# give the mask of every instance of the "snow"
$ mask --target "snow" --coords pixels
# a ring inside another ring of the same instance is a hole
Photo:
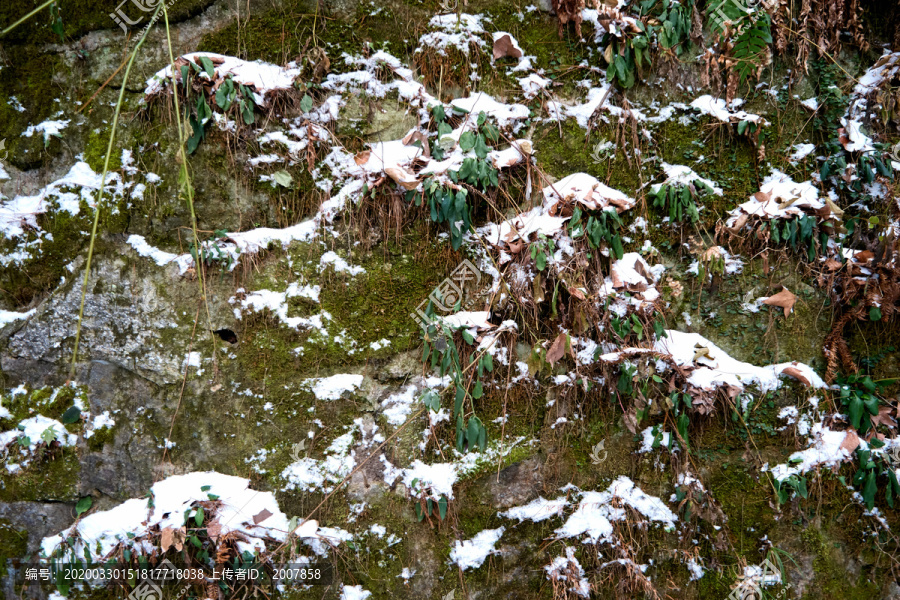
[[[635,200],[622,192],[607,186],[589,174],[583,173],[574,173],[543,189],[544,206],[548,209],[563,199],[576,201],[589,210],[612,209],[621,212],[634,206]]]
[[[482,112],[495,119],[500,127],[508,126],[519,120],[523,120],[529,117],[530,111],[526,106],[519,104],[507,104],[497,101],[491,96],[483,92],[479,92],[464,98],[458,98],[451,101],[452,106],[468,111],[472,115],[477,115]]]
[[[177,475],[157,482],[151,487],[152,505],[148,498],[131,499],[109,510],[92,513],[58,535],[46,537],[42,542],[42,552],[49,557],[68,537],[76,537],[75,546],[65,551],[69,557],[82,557],[85,547],[90,547],[95,559],[104,560],[121,542],[132,547],[139,555],[144,553],[142,540],[150,538],[154,529],[178,528],[182,526],[186,510],[191,510],[195,503],[210,500],[210,495],[218,496],[215,518],[221,525],[221,535],[235,532],[246,541],[237,541],[239,551],[265,551],[265,540],[285,541],[288,527],[288,519],[280,509],[273,493],[251,490],[247,479],[214,472],[194,472],[183,475]],[[272,514],[258,523],[253,520],[265,510]],[[306,532],[316,536],[323,535],[324,531]],[[130,533],[135,539],[129,540]]]
[[[694,100],[690,106],[698,110],[702,113],[710,116],[722,122],[727,123],[746,121],[763,125],[768,125],[767,121],[758,115],[752,114],[742,110],[730,110],[725,100],[720,98],[715,98],[709,95],[702,95]],[[733,108],[739,102],[736,101],[732,103]]]
[[[535,522],[540,522],[555,516],[561,516],[563,511],[569,504],[568,500],[564,497],[560,497],[554,500],[547,500],[540,496],[526,505],[511,508],[505,512],[500,513],[501,516],[511,519],[516,519],[520,522],[527,520]]]
[[[696,181],[700,181],[711,189],[714,194],[719,196],[723,196],[723,190],[717,186],[715,182],[700,176],[689,167],[682,165],[672,165],[664,162],[660,165],[666,175],[667,179],[661,184],[654,184],[652,189],[655,193],[661,185],[687,186],[692,184]]]
[[[356,391],[362,385],[363,379],[363,375],[353,374],[338,374],[330,377],[309,379],[305,380],[304,384],[310,386],[313,393],[318,400],[323,400],[327,401],[339,399],[344,393]]]
[[[74,215],[80,213],[80,201],[84,200],[91,207],[94,202],[94,192],[100,188],[102,176],[94,172],[87,163],[80,161],[75,163],[65,175],[49,184],[32,196],[18,195],[11,200],[0,204],[0,232],[8,238],[21,236],[27,227],[39,230],[35,215],[46,213],[51,207],[50,200],[55,200],[60,209]],[[119,173],[109,173],[106,182],[106,196],[122,197],[125,189],[132,183],[122,183]],[[79,193],[62,190],[80,188]]]
[[[363,267],[349,265],[346,260],[342,258],[333,251],[328,251],[321,256],[319,270],[324,270],[327,266],[331,265],[336,272],[344,272],[349,273],[352,277],[366,272]]]
[[[416,459],[409,468],[403,470],[402,479],[413,497],[417,497],[424,493],[434,500],[438,499],[443,495],[449,500],[453,498],[453,485],[459,476],[453,463],[444,463],[426,464]]]
[[[540,76],[536,73],[531,73],[526,77],[518,79],[518,82],[524,93],[525,98],[532,99],[549,86],[552,80]]]
[[[802,160],[815,151],[816,147],[813,143],[801,143],[793,145],[794,152],[789,159],[792,164],[795,164]]]
[[[845,130],[850,143],[845,145],[844,149],[849,152],[867,152],[875,150],[872,139],[863,133],[861,128],[862,124],[859,120],[842,118],[840,120]]]
[[[820,422],[813,425],[809,434],[810,445],[807,449],[792,453],[787,464],[779,464],[771,469],[772,476],[779,481],[783,481],[792,475],[801,474],[823,467],[835,467],[845,460],[851,458],[852,453],[841,446],[847,435],[847,431],[836,431],[832,430]]]
[[[575,548],[566,546],[566,555],[557,557],[548,565],[544,567],[547,574],[547,578],[552,581],[559,581],[568,582],[570,573],[575,575],[579,580],[568,590],[581,597],[589,598],[591,590],[590,583],[586,577],[582,566],[575,556]]]
[[[483,530],[470,540],[456,541],[450,555],[450,562],[457,565],[463,570],[480,567],[491,554],[497,553],[494,547],[506,529],[502,526],[492,530]]]
[[[25,312],[20,312],[8,311],[0,309],[0,327],[6,326],[10,323],[29,318],[34,314],[36,309],[32,309]]]
[[[726,225],[732,228],[742,214],[761,217],[767,220],[805,214],[801,209],[805,208],[814,211],[822,208],[826,205],[819,198],[818,190],[811,181],[797,183],[791,177],[780,171],[773,169],[771,174],[764,179],[760,189],[761,194],[769,196],[767,200],[761,200],[755,195],[732,211]]]
[[[612,543],[614,539],[612,522],[625,520],[629,518],[623,506],[627,505],[652,522],[658,523],[668,528],[674,527],[677,517],[659,498],[647,494],[634,484],[632,480],[625,476],[620,476],[603,492],[589,491],[583,492],[577,509],[555,533],[560,538],[570,538],[584,535],[589,543],[607,542]]]
[[[293,81],[302,73],[299,67],[282,67],[261,61],[247,61],[234,57],[208,52],[196,52],[187,54],[180,57],[200,65],[200,58],[205,57],[215,62],[223,61],[214,67],[214,80],[223,80],[230,75],[236,83],[252,86],[256,92],[254,100],[260,106],[266,106],[266,95],[272,91],[293,89]],[[172,77],[171,64],[148,79],[144,93],[145,97],[161,92],[165,83]],[[205,71],[201,70],[200,79],[210,79]],[[180,71],[177,75],[180,83]]]
[[[363,589],[361,585],[350,586],[348,585],[343,585],[341,593],[340,600],[365,600],[371,596],[371,592]]]
[[[713,390],[720,386],[728,385],[743,389],[748,385],[757,384],[761,391],[771,391],[781,386],[779,375],[788,367],[798,368],[816,389],[827,387],[824,381],[807,365],[795,362],[759,367],[734,359],[711,341],[699,334],[667,330],[667,337],[657,340],[654,347],[656,351],[670,355],[676,364],[685,367],[696,366],[687,381],[692,385],[705,390]],[[694,363],[694,357],[698,348],[706,348],[709,352],[708,356],[701,356]]]
[[[44,443],[41,436],[45,431],[50,430],[55,434],[55,439],[63,446],[72,446],[77,443],[78,435],[70,434],[60,422],[40,415],[29,418],[21,421],[15,429],[0,433],[0,449],[20,439],[28,438],[29,442],[27,448],[29,452],[34,452],[39,444]],[[25,452],[25,445],[20,448]]]
[[[435,15],[429,22],[429,27],[435,29],[419,37],[419,47],[415,52],[422,52],[424,47],[435,48],[438,53],[445,56],[448,48],[454,48],[466,56],[470,54],[470,46],[481,47],[486,45],[481,36],[485,33],[482,23],[482,15],[458,14]]]
[[[61,137],[61,132],[70,124],[70,119],[53,121],[49,120],[36,125],[29,126],[21,136],[31,138],[34,134],[38,133],[42,134],[45,144],[48,143],[50,136]]]

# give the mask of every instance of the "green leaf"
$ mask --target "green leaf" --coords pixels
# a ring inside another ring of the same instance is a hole
[[[869,311],[869,317],[870,321],[881,321],[882,315],[880,308],[876,306],[872,306]]]
[[[79,516],[88,511],[92,506],[93,501],[91,496],[85,496],[78,501],[76,505],[76,515]]]
[[[215,79],[215,68],[212,62],[209,58],[205,56],[201,56],[199,59],[202,67],[210,79]]]
[[[80,419],[81,411],[77,406],[73,406],[68,409],[64,413],[61,418],[62,424],[66,425],[71,424],[76,422]]]
[[[57,440],[57,433],[54,426],[48,426],[41,434],[41,440],[48,444],[49,444]]]
[[[273,173],[273,181],[278,185],[285,188],[291,188],[293,183],[292,176],[285,170],[281,170]]]
[[[313,101],[311,97],[306,93],[301,100],[300,105],[301,111],[304,113],[309,113],[312,109],[313,105]]]
[[[459,141],[459,145],[461,150],[465,152],[472,150],[475,145],[476,137],[474,133],[470,131],[466,131],[460,136]]]
[[[444,520],[446,517],[448,506],[448,501],[446,496],[442,495],[438,501],[438,507],[440,519]]]
[[[871,510],[874,506],[874,500],[877,489],[875,470],[871,470],[868,474],[862,496],[868,509]]]
[[[443,105],[439,104],[430,107],[432,115],[436,121],[441,122],[445,121],[446,117]]]
[[[739,135],[743,135],[746,131],[749,124],[749,122],[745,120],[741,120],[737,125],[737,131]]]
[[[201,526],[204,520],[204,509],[201,507],[199,507],[196,512],[194,518],[196,526],[199,527]]]
[[[487,156],[489,149],[486,144],[483,136],[479,135],[476,139],[474,146],[474,150],[476,154],[480,159],[484,160]]]
[[[483,394],[483,390],[482,381],[477,381],[472,393],[472,397],[477,400],[481,398]]]

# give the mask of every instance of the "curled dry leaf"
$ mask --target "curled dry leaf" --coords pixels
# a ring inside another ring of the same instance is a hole
[[[425,156],[430,158],[430,149],[427,137],[424,133],[418,130],[413,130],[402,139],[402,143],[407,146],[412,145],[418,142]]]
[[[695,346],[695,353],[693,359],[694,362],[701,358],[705,358],[711,361],[713,358],[710,353],[709,348],[701,346],[699,344]]]
[[[509,34],[504,34],[494,41],[493,50],[493,57],[495,60],[503,57],[520,58],[522,57],[522,51],[517,46]]]
[[[414,175],[399,167],[389,167],[385,169],[385,173],[392,179],[406,189],[411,190],[415,189],[418,185],[419,181]]]
[[[782,291],[763,300],[763,304],[780,307],[784,309],[784,313],[785,317],[788,317],[796,301],[797,296],[790,292],[788,288],[783,287]]]
[[[787,367],[781,372],[799,381],[805,385],[810,387],[811,383],[807,377],[798,369],[794,367]]]
[[[214,520],[206,528],[209,538],[215,542],[221,534],[222,526],[218,520]]]
[[[355,155],[354,158],[355,161],[358,166],[361,166],[368,162],[371,152],[370,150],[365,150]]]
[[[178,551],[183,550],[183,545],[186,535],[186,531],[185,527],[178,528],[168,527],[161,531],[160,549],[163,554],[170,548],[173,547]]]

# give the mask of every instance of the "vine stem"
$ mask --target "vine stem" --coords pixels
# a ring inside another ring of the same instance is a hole
[[[58,0],[48,0],[43,4],[36,8],[18,20],[10,26],[0,32],[0,37],[4,36],[39,12],[55,3]]]
[[[100,186],[95,206],[91,237],[86,262],[75,338],[69,375],[69,381],[74,379],[82,326],[86,295],[98,226],[101,206],[112,153],[115,140],[115,135],[129,77],[134,61],[150,30],[150,27],[146,28],[131,54],[126,67],[113,118]],[[154,20],[162,8],[164,11],[164,3],[160,3],[154,13]],[[3,35],[18,24],[18,22],[0,34]],[[48,2],[44,6],[48,5],[53,2]]]
[[[193,233],[195,253],[194,260],[197,272],[201,296],[205,309],[207,318],[207,329],[213,344],[213,354],[214,374],[217,361],[217,346],[212,324],[207,295],[207,291],[203,271],[203,264],[193,197],[193,187],[190,177],[185,149],[179,98],[175,78],[175,68],[167,10],[164,2],[161,2],[165,26],[168,51],[171,66],[172,90],[175,108],[179,143],[179,152],[181,159],[181,169],[184,180],[184,188],[190,210],[192,234]],[[187,90],[187,81],[181,82]]]

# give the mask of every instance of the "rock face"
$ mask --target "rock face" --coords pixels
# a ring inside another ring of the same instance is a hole
[[[125,82],[122,61],[152,14],[131,2],[127,35],[109,16],[110,7],[68,0],[0,38],[0,494],[0,575],[4,597],[17,597],[4,561],[43,551],[46,537],[96,558],[189,553],[197,564],[251,549],[270,559],[331,562],[334,585],[284,594],[304,598],[723,598],[759,592],[782,598],[896,598],[896,488],[897,406],[897,206],[890,148],[898,134],[887,106],[900,57],[870,55],[882,42],[857,12],[882,8],[846,2],[834,32],[851,31],[854,44],[805,20],[803,27],[842,62],[796,62],[810,54],[803,37],[783,32],[791,7],[757,7],[723,32],[710,6],[681,3],[566,3],[562,30],[553,3],[461,3],[178,0],[150,31]],[[233,507],[196,481],[218,481],[224,474],[243,503]],[[31,9],[12,2],[0,8],[0,31]],[[120,91],[124,96],[106,173],[107,147]],[[86,288],[84,278],[97,205],[99,218]],[[783,575],[763,571],[773,560],[786,566]],[[789,290],[791,306],[766,303]],[[187,595],[203,599],[212,592],[196,585]],[[887,11],[885,31],[899,18]]]

